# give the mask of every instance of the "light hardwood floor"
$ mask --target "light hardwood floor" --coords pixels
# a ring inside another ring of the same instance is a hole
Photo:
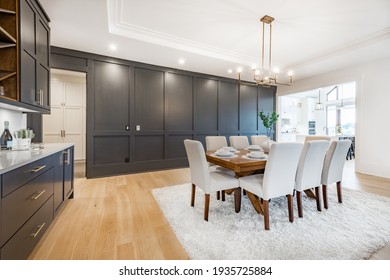
[[[68,200],[45,235],[31,255],[29,259],[56,259],[60,260],[83,259],[101,260],[130,259],[185,259],[189,258],[165,219],[150,190],[156,188],[189,182],[190,177],[189,168],[94,179],[75,179],[75,199]],[[390,180],[356,173],[354,171],[353,161],[347,161],[344,172],[344,180],[343,187],[358,189],[390,197]],[[372,259],[390,259],[390,246],[388,245],[376,254]],[[190,208],[190,197],[188,202]]]

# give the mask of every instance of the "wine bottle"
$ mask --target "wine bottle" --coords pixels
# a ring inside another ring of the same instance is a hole
[[[13,139],[11,134],[9,130],[9,123],[10,122],[6,121],[4,123],[4,130],[1,136],[0,140],[1,144],[1,149],[4,150],[10,150],[12,147],[12,139]]]

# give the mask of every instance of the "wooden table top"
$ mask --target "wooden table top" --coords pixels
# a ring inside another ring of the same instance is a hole
[[[243,158],[251,151],[245,150],[240,150],[235,153],[236,157],[230,158],[226,158],[214,156],[215,151],[207,151],[206,154],[207,161],[225,168],[232,170],[239,176],[243,176],[248,175],[253,173],[257,170],[264,170],[266,163],[267,159],[253,159]]]

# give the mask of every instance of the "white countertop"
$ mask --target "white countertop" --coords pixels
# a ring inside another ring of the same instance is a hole
[[[52,143],[48,144],[44,144],[44,148],[37,151],[32,151],[28,150],[24,151],[18,151],[6,150],[0,151],[0,174],[3,174],[9,171],[13,170],[22,166],[43,158],[61,151],[73,146],[75,145],[71,143]]]

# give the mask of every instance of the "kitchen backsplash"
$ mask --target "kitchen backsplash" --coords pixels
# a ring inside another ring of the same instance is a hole
[[[2,108],[0,108],[0,134],[3,132],[4,128],[4,121],[9,121],[9,128],[12,134],[13,134],[14,131],[24,128],[26,128],[27,122],[27,116],[21,112],[16,111]]]

